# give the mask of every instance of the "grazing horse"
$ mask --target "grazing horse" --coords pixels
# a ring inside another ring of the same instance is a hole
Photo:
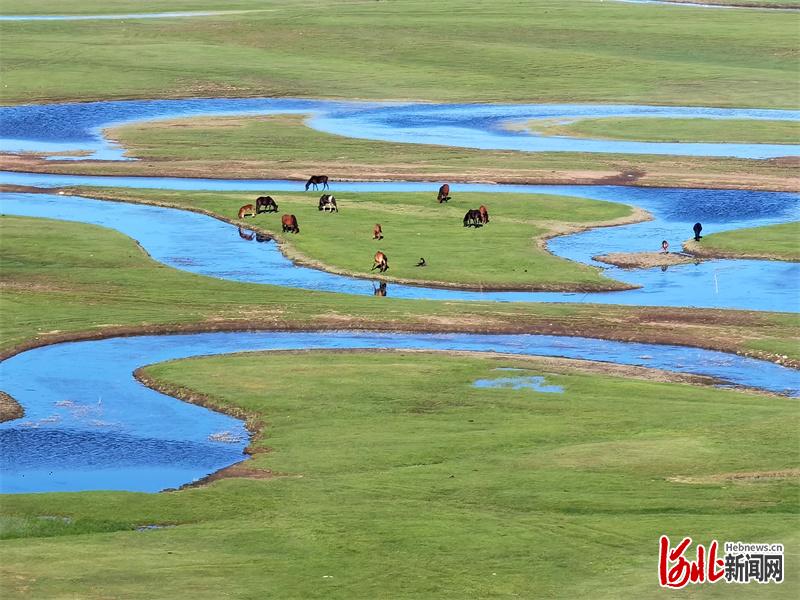
[[[259,214],[263,212],[278,212],[278,206],[274,199],[270,196],[263,196],[256,199],[256,214]]]
[[[489,223],[489,216],[488,209],[484,206],[486,205],[481,205],[478,209],[479,215],[480,213],[480,218],[481,224],[485,224]]]
[[[243,206],[239,209],[238,216],[239,219],[243,219],[248,216],[255,217],[256,211],[255,213],[255,208],[253,204],[248,204]]]
[[[480,211],[476,209],[471,209],[466,212],[463,221],[463,226],[466,227],[473,226],[477,228],[482,225]]]
[[[240,237],[241,238],[248,241],[252,241],[255,237],[255,233],[251,231],[247,232],[244,232],[240,226],[238,229],[238,233]]]
[[[320,211],[338,212],[338,209],[335,197],[329,194],[321,195],[319,202],[318,207],[319,212]]]
[[[300,232],[298,225],[295,215],[291,214],[284,214],[282,217],[282,232],[291,232],[296,234]]]
[[[700,222],[696,222],[693,227],[694,234],[694,238],[695,242],[700,240],[702,236],[700,234],[702,230],[702,226]]]
[[[381,240],[383,239],[382,228],[380,224],[375,224],[373,228],[373,240]]]
[[[439,189],[437,199],[439,203],[447,202],[451,199],[450,195],[450,188],[449,184],[443,184]]]
[[[383,297],[387,296],[387,286],[386,282],[379,282],[377,287],[373,287],[374,291],[374,295],[377,296]]]
[[[308,180],[305,186],[305,191],[308,191],[309,187],[313,185],[313,189],[317,190],[317,185],[322,184],[324,189],[328,189],[328,176],[324,175],[312,175]]]
[[[381,273],[384,273],[389,268],[388,263],[388,259],[386,255],[381,251],[377,251],[374,257],[374,262],[373,266],[371,270],[378,268]]]

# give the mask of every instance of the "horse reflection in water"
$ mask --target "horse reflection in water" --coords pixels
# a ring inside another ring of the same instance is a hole
[[[387,286],[386,282],[375,282],[378,284],[376,288],[373,283],[374,296],[378,296],[383,297],[387,296]]]
[[[257,242],[262,243],[269,242],[273,240],[272,236],[269,235],[256,232],[255,238]]]
[[[245,240],[250,241],[254,240],[256,236],[255,232],[248,230],[244,230],[239,226],[238,231],[239,237]]]

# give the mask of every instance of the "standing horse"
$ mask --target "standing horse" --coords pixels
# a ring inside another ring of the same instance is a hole
[[[282,232],[291,232],[296,234],[300,232],[298,225],[295,215],[291,214],[284,214],[282,217]]]
[[[373,230],[373,240],[381,240],[383,239],[382,228],[380,224],[375,224]]]
[[[447,184],[443,184],[439,189],[437,197],[438,202],[441,203],[449,201],[451,199],[450,195],[450,186]]]
[[[263,197],[263,196],[256,199],[256,214],[259,214],[263,212],[278,212],[278,206],[274,199],[270,196]]]
[[[313,185],[313,189],[317,190],[317,185],[322,184],[324,189],[328,189],[328,176],[324,175],[312,175],[308,180],[305,186],[305,191],[308,191],[309,187]]]
[[[329,194],[321,195],[319,202],[318,207],[319,212],[320,211],[338,212],[338,209],[335,197]]]
[[[388,263],[388,259],[386,255],[381,251],[377,251],[374,257],[374,262],[373,266],[371,270],[375,270],[377,268],[382,273],[389,269]]]
[[[702,226],[700,222],[696,222],[693,227],[694,234],[694,238],[695,242],[700,240],[702,236],[700,234],[702,230]]]
[[[476,227],[480,227],[482,225],[480,211],[476,209],[469,209],[466,213],[463,219],[463,226],[466,227],[472,226]]]
[[[248,204],[243,206],[239,209],[238,216],[239,219],[243,219],[248,216],[255,217],[256,214],[254,204]]]
[[[478,210],[480,217],[481,224],[485,224],[489,223],[489,216],[488,209],[484,206],[486,205],[481,205],[478,209]]]

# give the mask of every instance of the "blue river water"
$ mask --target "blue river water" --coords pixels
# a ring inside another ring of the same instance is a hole
[[[37,194],[0,193],[0,208],[3,214],[78,221],[114,228],[137,240],[155,260],[183,270],[224,279],[348,294],[373,295],[373,282],[295,265],[282,254],[274,242],[245,241],[234,226],[201,214],[166,208],[95,200],[78,197]],[[641,287],[627,291],[593,292],[468,291],[389,283],[388,295],[395,298],[521,302],[563,302],[745,309],[796,312],[800,309],[800,263],[750,260],[716,260],[694,264],[676,265],[663,272],[660,268],[629,270],[610,267],[604,271],[609,277]],[[675,245],[691,236],[692,223],[704,222],[704,233],[800,219],[800,195],[787,193],[585,186],[506,186],[467,184],[453,188],[453,194],[518,192],[559,194],[622,202],[644,208],[656,218],[652,221],[619,227],[600,228],[550,240],[550,248],[557,256],[594,265],[592,256],[600,253],[656,250],[662,239],[672,240]],[[437,185],[420,183],[336,184],[340,210],[347,211],[347,196],[338,190],[435,190]],[[96,183],[98,178],[59,176],[30,176],[0,174],[0,180],[33,184],[75,182]],[[279,188],[298,187],[297,182],[265,182],[259,193],[270,193],[280,201]],[[265,228],[278,229],[279,215],[262,215],[255,221]],[[138,178],[123,179],[119,185],[151,183]],[[493,205],[482,194],[472,202]],[[254,186],[255,182],[228,182],[224,184]],[[239,207],[231,205],[231,218]],[[196,186],[198,180],[183,180]]]
[[[800,111],[792,110],[646,106],[629,105],[453,104],[377,102],[354,102],[281,98],[211,99],[195,98],[176,100],[143,100],[27,105],[0,107],[0,151],[53,153],[64,152],[86,152],[86,156],[65,157],[75,159],[125,160],[124,149],[103,137],[103,130],[119,125],[147,121],[188,117],[287,114],[307,114],[309,126],[320,131],[353,138],[470,148],[516,150],[528,152],[588,152],[737,157],[760,159],[800,154],[800,144],[668,143],[602,140],[537,135],[530,132],[508,129],[509,125],[533,119],[575,120],[585,118],[638,116],[642,117],[777,120],[800,121]]]
[[[209,473],[244,459],[247,435],[240,421],[165,396],[139,384],[131,375],[136,368],[148,364],[194,356],[261,350],[373,348],[484,351],[596,360],[711,376],[736,384],[795,395],[800,389],[800,372],[771,363],[713,351],[675,346],[616,342],[586,338],[531,335],[424,334],[394,334],[367,332],[237,332],[116,338],[51,345],[24,352],[0,363],[0,379],[6,392],[19,400],[27,412],[24,418],[0,424],[0,493],[13,493],[107,489],[153,492],[195,481]]]

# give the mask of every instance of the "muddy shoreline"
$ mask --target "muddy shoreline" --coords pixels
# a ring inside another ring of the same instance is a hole
[[[24,409],[15,399],[5,392],[0,391],[0,423],[20,418],[24,416]]]

